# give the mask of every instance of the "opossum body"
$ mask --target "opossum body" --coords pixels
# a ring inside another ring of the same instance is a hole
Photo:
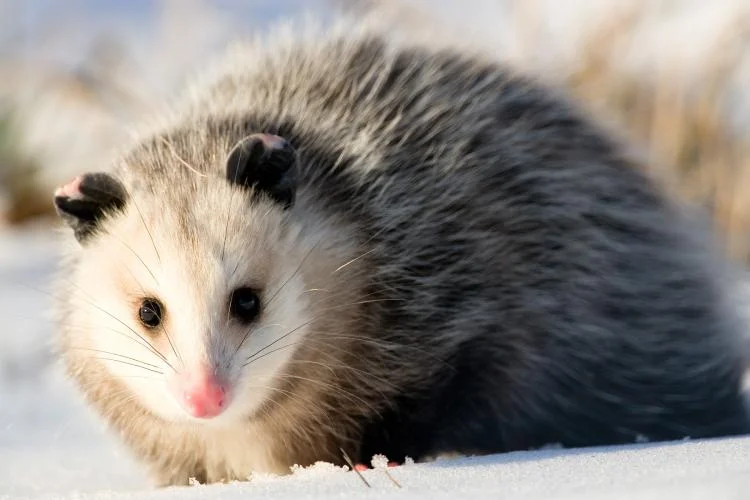
[[[449,453],[482,454],[532,448],[550,443],[577,446],[728,435],[749,431],[741,396],[742,363],[737,320],[721,276],[722,262],[619,144],[556,93],[478,55],[389,42],[367,30],[357,35],[332,32],[313,41],[282,40],[236,50],[216,78],[192,88],[168,125],[139,141],[108,173],[86,173],[57,191],[54,203],[75,234],[63,271],[59,308],[62,354],[70,373],[90,402],[164,485],[244,479],[254,472],[279,473],[320,460],[343,464],[342,451],[364,464],[376,453],[397,461]]]

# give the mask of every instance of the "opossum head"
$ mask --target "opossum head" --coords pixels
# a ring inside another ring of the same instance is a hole
[[[298,155],[288,141],[272,134],[254,134],[238,142],[223,157],[222,176],[187,170],[187,166],[142,168],[128,180],[108,173],[87,173],[59,188],[55,194],[56,209],[74,232],[79,257],[66,278],[69,282],[65,322],[68,349],[85,351],[87,361],[101,363],[139,405],[166,420],[211,422],[250,417],[274,394],[295,354],[311,330],[315,314],[310,305],[308,289],[322,284],[308,282],[322,265],[321,277],[332,273],[322,262],[319,229],[289,216],[295,204]]]

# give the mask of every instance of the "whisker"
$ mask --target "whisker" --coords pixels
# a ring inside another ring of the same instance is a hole
[[[253,389],[264,389],[272,391],[278,393],[282,394],[288,398],[292,401],[300,399],[294,392],[286,390],[271,386],[253,384],[248,386],[248,388]],[[321,405],[314,402],[310,400],[306,400],[303,402],[307,405],[312,405],[316,409],[324,413],[325,408]],[[265,401],[271,401],[277,405],[284,413],[288,413],[282,404],[271,397],[265,399]]]
[[[104,354],[109,355],[121,357],[156,369],[160,366],[149,363],[143,361],[136,358],[131,357],[117,353],[97,349],[80,347],[70,347],[70,349],[75,350],[95,352]]]
[[[175,356],[184,368],[184,362],[175,345],[162,319],[161,314],[157,314],[159,321],[159,325],[162,331],[167,339],[171,349]],[[144,297],[149,295],[145,290],[143,286],[140,281],[130,270],[127,265],[125,267],[129,273],[140,289],[141,293]],[[151,274],[158,286],[158,282],[152,272]],[[141,261],[145,267],[151,272],[142,260]],[[139,256],[131,249],[137,258]]]
[[[284,391],[280,389],[268,386],[253,384],[251,385],[247,385],[247,388],[252,390],[255,389],[261,389],[270,390],[275,392],[279,392],[287,394],[291,394],[290,391]],[[284,409],[282,404],[271,397],[265,398],[263,402],[271,402],[275,404],[279,408],[283,410]]]
[[[377,377],[376,374],[347,365],[341,364],[334,364],[326,363],[310,360],[289,360],[288,364],[306,364],[304,363],[320,365],[328,369],[333,376],[337,375],[333,368],[337,368],[351,371],[365,376],[364,380],[368,380],[376,376],[376,381],[393,389],[398,389],[398,386],[389,382],[381,377]],[[261,358],[294,345],[304,343],[304,341],[301,341],[279,347],[256,358],[247,362],[242,366],[244,367]],[[323,354],[328,354],[324,350],[309,346],[307,347]],[[381,390],[372,388],[382,395],[386,394]],[[340,350],[341,352],[345,352],[344,350]]]
[[[190,171],[196,175],[200,177],[208,177],[208,175],[201,172],[196,169],[192,166],[178,154],[176,150],[172,144],[163,136],[159,136],[160,141],[169,148],[172,155],[185,167]]]
[[[232,209],[232,204],[235,194],[238,189],[234,188],[230,194],[230,198],[227,205],[227,213],[222,247],[221,258],[222,262],[225,258],[225,252],[228,234],[228,228],[231,217]],[[236,169],[236,172],[239,172],[239,169]]]
[[[150,343],[141,335],[136,331],[111,313],[107,311],[93,302],[88,301],[87,303],[98,310],[115,320],[144,341],[146,346],[156,355],[164,361],[173,371],[177,372],[173,366],[169,362],[166,357],[162,354]],[[77,285],[71,281],[67,280],[71,286],[79,290],[82,294],[89,295]]]
[[[345,291],[333,292],[334,293],[326,297],[327,300],[334,299],[341,296],[347,297],[351,296],[351,292],[344,290]],[[376,295],[382,292],[376,290],[363,295],[359,295],[359,298],[362,299]],[[306,293],[312,291],[323,291],[327,293],[332,293],[330,290],[322,289],[309,289],[302,292],[302,293]],[[405,300],[403,299],[388,299],[391,300]]]
[[[321,420],[327,414],[327,408],[311,400],[304,400],[304,407],[315,409],[318,413],[310,413],[307,415],[316,425],[298,426],[289,429],[297,439],[303,440],[311,446],[317,446],[317,441],[314,436],[310,431],[311,427],[318,429],[329,422]],[[257,409],[267,418],[273,418],[272,410],[265,405],[266,402],[274,404],[273,411],[278,411],[282,413],[287,421],[297,418],[292,415],[288,408],[275,399],[276,394],[273,394],[264,400],[264,404]],[[275,387],[260,385],[248,385],[249,388],[267,389],[286,396],[291,401],[299,400],[298,396],[292,392],[283,390]],[[291,443],[289,443],[282,432],[281,436],[282,444],[286,447],[291,447]],[[335,433],[335,428],[329,429]]]
[[[438,357],[433,353],[425,349],[415,346],[381,339],[333,334],[329,334],[324,332],[316,332],[316,339],[339,339],[359,341],[363,343],[377,346],[385,348],[392,347],[399,349],[405,349],[415,351],[430,357],[434,360],[442,364],[453,371],[457,371],[454,367],[446,361]]]
[[[253,329],[252,327],[248,328],[242,340],[238,345],[231,357],[230,362],[235,357],[242,346],[249,336],[251,332],[255,331],[256,333],[263,330],[267,328],[276,326],[278,327],[282,327],[282,325],[277,323],[278,324],[273,324],[265,325],[257,329]]]
[[[135,250],[123,240],[114,234],[114,233],[110,235],[117,240],[130,251],[143,266],[146,270],[151,276],[154,280],[157,285],[159,284],[158,280],[155,275],[149,267]]]
[[[177,350],[175,345],[172,340],[166,327],[162,321],[161,315],[156,314],[160,321],[159,325],[162,331],[165,335],[172,350],[178,360],[184,366],[184,362],[181,356]],[[138,286],[141,292],[142,296],[146,297],[150,295],[150,294],[146,292],[144,287],[128,266],[124,266],[125,270],[127,271]],[[156,280],[152,272],[151,274],[153,278]],[[131,250],[134,254],[136,253],[132,250]],[[146,267],[148,271],[148,267],[146,266]]]
[[[318,351],[322,353],[327,354],[329,350],[334,349],[345,353],[349,352],[339,348],[332,344],[325,344],[325,349],[314,347],[320,340],[327,339],[336,339],[351,340],[386,349],[393,348],[400,350],[412,350],[430,357],[435,361],[442,364],[447,368],[453,371],[457,371],[451,364],[435,355],[434,353],[419,347],[391,341],[366,337],[351,336],[331,334],[322,331],[312,330],[309,338],[288,344],[271,351],[265,354],[270,354],[278,350],[300,344],[308,343],[307,347]]]
[[[340,393],[352,400],[356,400],[363,404],[376,414],[381,415],[376,408],[375,408],[366,401],[360,398],[356,395],[346,390],[342,387],[332,385],[325,382],[299,376],[296,376],[289,374],[276,375],[278,379],[299,379],[306,380],[312,383],[335,389]],[[284,391],[290,398],[295,395],[290,391]],[[319,405],[315,407],[325,412],[325,408]],[[305,404],[310,404],[313,402],[306,399]],[[275,388],[269,387],[267,387],[273,389]]]
[[[277,339],[258,350],[245,359],[248,360],[263,352],[265,350],[274,345],[293,333],[297,331],[306,325],[308,322],[297,327],[283,335]],[[244,365],[245,367],[247,363]]]
[[[139,339],[131,336],[126,332],[120,331],[108,326],[98,325],[92,325],[91,328],[105,330],[118,334],[134,342],[138,345],[147,349],[147,352],[156,355],[149,345],[146,345],[139,341]],[[80,331],[89,331],[89,326],[74,325],[70,325],[69,328]],[[164,359],[157,355],[157,359],[163,360]]]
[[[335,270],[334,270],[332,274],[335,274],[346,267],[373,252],[375,249],[373,248],[354,258],[344,264],[340,266]]]
[[[323,313],[301,324],[259,350],[248,357],[251,358],[277,343],[302,328],[320,319],[323,315],[335,310],[356,305],[378,302],[396,300],[402,300],[400,299],[375,299],[371,300],[359,301],[323,309]]]
[[[334,369],[331,365],[321,362],[310,360],[290,360],[287,364],[313,364],[327,369],[332,375],[337,375]],[[338,368],[342,368],[344,366],[338,366]]]
[[[122,321],[87,298],[85,298],[90,296],[83,290],[69,279],[64,280],[71,286],[85,296],[78,295],[77,297],[93,307],[99,310],[124,326],[144,342],[143,344],[134,339],[126,335],[127,338],[129,338],[150,351],[158,357],[174,370],[174,369],[165,357],[160,353],[147,341],[143,337]],[[57,300],[64,300],[64,298],[51,292],[47,291],[26,283],[16,282],[19,286],[26,287],[39,293],[50,297]]]
[[[229,201],[227,205],[227,213],[222,247],[221,258],[223,262],[225,256],[225,252],[228,234],[228,228],[231,217],[232,211],[232,205],[235,194],[239,190],[236,186],[238,182],[238,175],[241,170],[239,163],[243,157],[240,155],[238,155],[237,160],[237,164],[235,170],[235,175],[232,180],[233,184],[233,188],[230,195]],[[237,266],[240,265],[238,261]]]
[[[133,363],[123,360],[114,358],[100,357],[92,357],[89,359],[94,359],[102,361],[109,361],[113,362],[120,363],[152,372],[158,374],[163,375],[163,372],[155,370]]]
[[[310,360],[289,360],[288,364],[311,364],[320,365],[329,370],[331,374],[336,375],[335,369],[350,371],[357,373],[366,377],[372,377],[377,375],[375,373],[360,369],[353,366],[339,363],[333,364]],[[388,385],[392,388],[396,389],[398,386],[380,378],[378,378],[378,382]],[[324,352],[319,349],[315,349],[321,352]]]
[[[143,379],[157,381],[161,382],[163,379],[156,377],[144,375],[140,376],[132,375],[118,375],[118,378],[127,379]]]
[[[295,379],[302,380],[334,390],[341,394],[361,403],[378,416],[383,417],[378,410],[368,402],[360,397],[346,390],[341,387],[318,380],[300,376],[288,374],[280,374],[276,376],[280,379]]]
[[[137,204],[134,197],[129,196],[130,201],[128,202],[132,203],[139,215],[141,221],[149,237],[158,259],[160,263],[161,261],[160,255],[156,247],[155,242],[153,236],[148,227],[146,223],[142,213]],[[89,186],[88,189],[99,192],[105,194],[112,195],[116,194],[108,190]],[[143,263],[142,259],[129,247],[126,245],[142,263]],[[143,264],[152,275],[153,278],[153,274],[149,268]],[[110,233],[110,236],[115,236],[114,233]],[[121,239],[120,241],[125,244]],[[155,281],[157,279],[154,277]]]
[[[354,258],[343,264],[333,271],[331,275],[335,274],[353,263],[358,261],[364,257],[376,251],[376,247],[372,247],[360,255]],[[385,232],[390,228],[387,227],[383,227],[375,232],[362,243],[361,246],[365,247],[369,245],[372,241]]]
[[[353,462],[346,452],[345,452],[343,448],[339,448],[341,452],[344,459],[349,466],[351,470],[355,471],[359,477],[368,488],[371,488],[371,486],[364,477],[361,473],[355,466]]]
[[[253,355],[246,359],[246,362],[241,366],[245,367],[255,361],[272,354],[277,351],[297,345],[304,343],[301,341],[299,342],[294,342],[290,344],[286,344],[270,351],[256,357]]]
[[[230,278],[234,276],[243,260],[241,259],[237,259],[235,266],[230,274]],[[266,218],[267,216],[274,208],[273,206],[270,206],[263,215],[258,218],[262,220]]]
[[[287,284],[298,274],[305,262],[322,241],[323,237],[322,235],[304,256],[301,260],[299,264],[294,272],[289,278],[285,280],[282,284],[272,295],[267,302],[267,304],[270,304]]]
[[[384,468],[383,471],[393,484],[399,488],[402,488],[401,484],[391,475],[387,469],[388,468]]]
[[[175,344],[172,340],[171,336],[168,331],[162,320],[161,315],[156,314],[160,321],[159,325],[161,329],[164,333],[173,352],[180,363],[184,369],[185,365],[183,359],[181,355],[177,349]]]
[[[333,376],[341,375],[335,372],[334,368],[341,370],[349,371],[361,376],[363,377],[358,378],[358,385],[362,386],[361,382],[370,381],[374,378],[377,383],[384,385],[393,390],[398,390],[399,386],[388,381],[374,373],[359,369],[349,365],[324,363],[310,360],[290,360],[288,364],[312,364],[321,365],[329,370]],[[379,389],[371,384],[365,384],[368,390],[372,390],[380,394],[385,399],[387,399],[387,395],[383,390]]]
[[[142,213],[135,201],[135,200],[131,195],[130,199],[134,206],[144,227],[144,228],[148,235],[158,260],[161,264],[161,258],[155,243],[155,241]]]
[[[152,344],[136,331],[120,319],[94,302],[94,299],[84,290],[74,282],[68,278],[64,278],[67,284],[79,292],[78,298],[98,310],[110,317],[122,325],[139,338],[142,342],[138,342],[128,335],[124,335],[150,351],[168,365],[176,373],[176,369],[169,362],[166,357],[157,350]],[[25,283],[18,283],[21,285],[57,300],[63,300],[63,297],[57,295]],[[149,273],[156,279],[150,269],[135,251],[124,242],[120,240],[138,259],[144,266]],[[166,335],[170,344],[175,351],[175,355],[181,360],[181,356],[177,352],[169,335],[165,330]],[[144,289],[130,270],[126,268],[142,290]]]

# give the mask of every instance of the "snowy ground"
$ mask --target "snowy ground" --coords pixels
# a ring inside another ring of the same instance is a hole
[[[550,450],[404,466],[389,471],[401,485],[400,489],[379,469],[364,473],[372,487],[366,487],[355,474],[322,466],[283,478],[261,477],[249,483],[162,490],[152,490],[142,472],[82,404],[51,361],[48,346],[54,332],[44,312],[52,298],[39,290],[48,290],[55,259],[55,246],[48,231],[31,230],[22,232],[0,232],[0,310],[4,323],[0,336],[0,498],[96,498],[136,500],[151,498],[174,499],[205,498],[293,498],[298,499],[355,498],[453,498],[460,494],[464,500],[484,498],[521,499],[580,499],[687,498],[750,499],[750,438],[655,444],[583,450]]]

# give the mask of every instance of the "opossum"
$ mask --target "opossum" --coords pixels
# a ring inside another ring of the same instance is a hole
[[[463,50],[393,40],[375,31],[330,31],[311,39],[274,37],[264,43],[244,43],[229,54],[216,72],[191,85],[162,126],[143,134],[113,165],[83,174],[57,190],[53,202],[69,228],[69,250],[62,264],[58,305],[62,359],[86,398],[150,470],[158,486],[246,479],[256,472],[279,473],[320,460],[343,464],[343,453],[365,463],[376,453],[394,460],[423,460],[443,453],[484,454],[530,449],[552,443],[572,447],[743,434],[750,431],[740,392],[743,367],[739,333],[743,327],[725,279],[725,258],[646,169],[626,143],[560,92],[500,62]]]

